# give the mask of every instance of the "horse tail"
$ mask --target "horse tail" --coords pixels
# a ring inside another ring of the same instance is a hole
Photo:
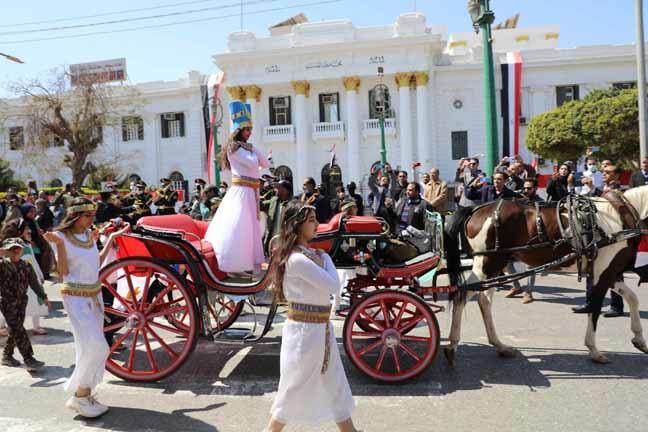
[[[444,241],[446,257],[446,266],[448,273],[450,284],[457,287],[457,291],[449,293],[449,301],[451,302],[456,299],[463,300],[466,296],[466,289],[465,279],[462,271],[461,270],[461,260],[458,242],[458,239],[453,237],[448,233],[444,231]]]

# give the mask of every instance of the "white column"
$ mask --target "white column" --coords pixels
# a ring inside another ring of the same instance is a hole
[[[360,123],[358,107],[358,91],[360,84],[360,78],[356,76],[351,77],[345,77],[343,81],[346,93],[348,120],[347,159],[347,183],[353,181],[359,185],[361,181],[360,166]]]
[[[255,85],[244,86],[243,88],[246,98],[246,104],[249,104],[252,117],[252,123],[253,125],[252,134],[249,141],[263,149],[262,140],[262,125],[260,113],[259,114],[260,107],[261,89]]]
[[[420,172],[427,172],[431,167],[431,148],[432,144],[429,138],[428,87],[429,76],[427,72],[415,72],[416,85],[417,123],[417,150],[418,160],[422,165]]]
[[[293,81],[292,84],[296,94],[295,111],[296,145],[295,159],[296,161],[296,171],[293,176],[294,188],[298,192],[298,187],[306,176],[308,176],[308,149],[309,135],[311,128],[308,122],[306,101],[309,91],[309,85],[308,81]]]
[[[400,154],[401,152],[400,165],[401,169],[410,172],[413,158],[412,130],[410,106],[411,97],[410,96],[410,82],[413,76],[413,73],[397,73],[396,80],[399,90],[399,123],[400,145]]]

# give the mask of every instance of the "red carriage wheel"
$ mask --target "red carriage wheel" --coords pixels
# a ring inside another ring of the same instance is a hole
[[[208,295],[209,299],[208,307],[210,315],[212,330],[216,332],[224,330],[231,326],[234,323],[241,313],[244,307],[245,301],[235,302],[220,293],[213,293],[213,292]]]
[[[368,295],[360,300],[349,313],[344,326],[344,347],[353,364],[368,375],[378,380],[388,382],[399,382],[412,378],[421,373],[431,364],[437,353],[440,342],[439,326],[436,317],[428,305],[419,297],[411,293],[392,290],[381,290]]]
[[[168,266],[148,258],[128,258],[111,263],[100,271],[100,279],[104,293],[105,311],[106,321],[103,329],[108,339],[112,341],[106,367],[111,373],[123,379],[133,381],[155,381],[167,377],[181,366],[195,347],[199,327],[196,308],[192,294],[183,284],[178,274]],[[184,325],[173,325],[180,320]]]

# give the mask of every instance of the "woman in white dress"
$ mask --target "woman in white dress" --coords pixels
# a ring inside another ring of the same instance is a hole
[[[218,261],[218,266],[221,271],[239,276],[243,272],[260,272],[262,264],[265,260],[262,243],[262,233],[260,224],[259,193],[260,184],[259,177],[259,168],[268,168],[270,163],[260,150],[247,141],[251,134],[252,126],[249,109],[245,104],[237,101],[230,104],[230,110],[235,130],[228,143],[220,152],[221,169],[232,171],[232,185],[227,191],[206,232],[205,239],[212,244]]]
[[[266,431],[281,432],[287,423],[318,423],[335,421],[342,432],[356,432],[351,417],[355,404],[342,364],[330,318],[331,310],[331,297],[339,293],[340,283],[332,260],[325,252],[308,248],[308,243],[315,235],[318,224],[314,207],[294,201],[287,206],[283,218],[279,243],[273,259],[272,279],[276,297],[289,303],[288,316],[283,329],[280,362],[280,380],[278,392],[271,410],[271,417]]]
[[[96,204],[86,198],[80,197],[74,199],[68,208],[64,219],[54,232],[45,233],[45,239],[55,245],[57,261],[57,270],[63,281],[61,292],[65,309],[70,320],[75,343],[75,368],[72,375],[65,383],[64,390],[76,392],[66,403],[66,407],[88,418],[98,417],[108,411],[108,407],[100,404],[92,393],[94,388],[102,382],[109,350],[103,331],[104,314],[99,273],[101,263],[112,247],[114,238],[129,229],[129,226],[111,235],[103,250],[99,253],[91,228],[96,212]]]

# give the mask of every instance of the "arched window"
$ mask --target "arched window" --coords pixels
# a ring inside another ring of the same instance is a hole
[[[279,180],[287,180],[293,183],[293,173],[291,169],[287,166],[283,165],[281,165],[274,169],[273,175]]]
[[[342,176],[342,172],[339,165],[335,164],[331,167],[328,162],[322,169],[321,174],[321,178],[322,182],[326,187],[328,196],[333,197],[335,194],[335,189],[339,186],[343,186]]]
[[[169,176],[170,179],[175,182],[180,182],[184,181],[184,177],[182,173],[178,171],[173,171]]]

